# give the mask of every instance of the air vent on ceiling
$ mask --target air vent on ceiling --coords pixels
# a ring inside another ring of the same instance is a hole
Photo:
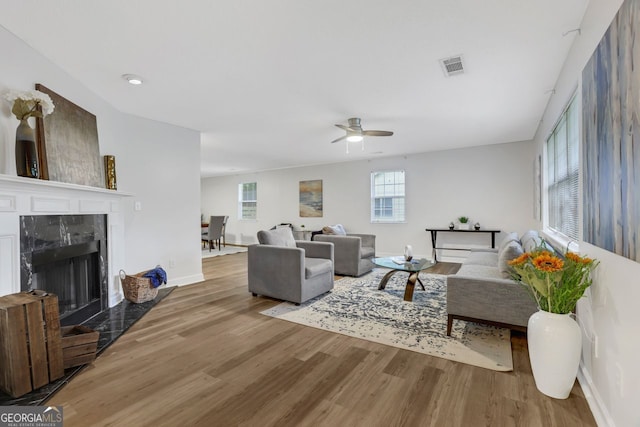
[[[440,62],[444,72],[447,77],[456,75],[464,73],[464,67],[462,55],[458,55],[452,57],[441,59]]]

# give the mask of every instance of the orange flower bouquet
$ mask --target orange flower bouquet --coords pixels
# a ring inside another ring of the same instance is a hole
[[[551,313],[566,314],[574,311],[578,300],[582,297],[585,291],[592,284],[591,273],[598,265],[598,261],[568,251],[562,258],[552,253],[546,247],[542,246],[531,252],[525,253],[509,262],[514,271],[513,278],[527,288],[537,303],[540,309]]]

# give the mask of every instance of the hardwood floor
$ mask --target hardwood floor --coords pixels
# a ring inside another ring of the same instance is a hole
[[[205,259],[202,263],[206,282],[176,289],[49,401],[47,405],[64,405],[64,427],[81,426],[488,426],[596,426],[577,382],[568,400],[554,400],[537,391],[531,374],[525,338],[522,334],[512,336],[514,372],[497,372],[336,334],[264,316],[258,313],[280,302],[262,297],[254,298],[247,290],[246,253]],[[440,272],[455,271],[456,264],[442,264]]]

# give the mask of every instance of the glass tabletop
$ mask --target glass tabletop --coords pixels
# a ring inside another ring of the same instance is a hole
[[[429,268],[437,264],[434,261],[425,259],[414,259],[407,263],[402,255],[396,257],[373,258],[373,263],[380,267],[411,272],[421,271]]]

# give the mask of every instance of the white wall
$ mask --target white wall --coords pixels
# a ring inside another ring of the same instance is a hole
[[[136,272],[161,264],[167,271],[171,284],[183,284],[202,280],[200,249],[200,238],[197,225],[199,214],[199,176],[200,136],[199,132],[123,114],[115,109],[62,70],[0,26],[0,50],[4,59],[0,62],[0,96],[8,90],[26,90],[34,88],[35,83],[41,83],[97,116],[100,155],[115,154],[118,190],[136,194],[126,202],[125,222],[126,244],[125,264],[128,272]],[[17,121],[10,111],[10,104],[2,99],[0,103],[0,174],[15,175],[14,145]],[[142,211],[133,211],[134,200],[142,203]],[[114,78],[119,78],[119,72],[114,72]]]
[[[201,187],[202,213],[207,217],[211,215],[229,215],[226,241],[245,244],[256,243],[256,232],[282,222],[290,222],[297,226],[304,224],[307,230],[318,230],[324,225],[342,223],[351,232],[375,234],[378,255],[401,254],[405,244],[412,244],[416,256],[431,257],[431,243],[425,227],[447,227],[452,220],[464,214],[487,228],[494,227],[502,230],[523,232],[534,225],[532,200],[534,145],[530,142],[513,143],[425,153],[403,157],[396,157],[269,171],[252,174],[204,178]],[[404,169],[406,179],[406,224],[371,224],[370,219],[370,174],[373,170]],[[323,180],[323,218],[299,218],[299,180]],[[238,221],[238,183],[257,181],[258,191],[258,221]],[[438,243],[463,243],[449,232],[439,237]],[[489,244],[489,234],[474,237],[473,245],[480,246]],[[448,251],[443,259],[455,261],[467,253]]]
[[[583,357],[581,365],[580,381],[599,424],[623,427],[640,425],[640,410],[637,405],[640,400],[640,376],[638,326],[637,304],[640,299],[640,264],[580,241],[580,251],[601,261],[587,299],[581,301],[578,307],[578,316],[583,329]],[[576,39],[557,82],[555,95],[551,98],[536,136],[537,149],[541,153],[544,141],[572,94],[579,87],[582,70],[622,4],[622,0],[591,0],[581,26],[581,35]]]

